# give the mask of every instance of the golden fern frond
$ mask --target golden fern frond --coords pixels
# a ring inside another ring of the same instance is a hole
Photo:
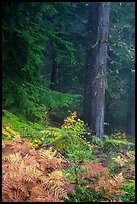
[[[125,180],[123,176],[123,173],[121,172],[117,175],[113,176],[114,179],[119,182],[123,182]]]
[[[8,161],[10,163],[19,163],[22,159],[22,157],[20,153],[21,152],[17,152],[17,153],[7,155],[2,157],[3,161]]]
[[[64,177],[62,173],[62,171],[56,170],[49,174],[50,178],[53,179],[62,180]]]
[[[54,186],[50,186],[52,187],[49,189],[50,194],[56,199],[57,199],[60,198],[58,199],[64,198],[68,199],[67,193],[65,189],[64,189],[60,186],[52,185]]]
[[[56,185],[61,186],[64,184],[64,177],[62,173],[62,171],[54,170],[56,171],[51,172],[49,175],[49,182],[51,182]]]
[[[39,151],[40,155],[39,153],[40,157],[41,157],[45,159],[52,159],[56,154],[56,150],[52,150],[54,149],[51,147],[47,150],[45,150]]]

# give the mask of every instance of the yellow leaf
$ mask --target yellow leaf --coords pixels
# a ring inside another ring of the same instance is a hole
[[[93,146],[92,145],[88,145],[90,151],[91,149],[92,151]]]
[[[6,136],[10,136],[10,133],[6,131],[2,128],[2,134]]]
[[[119,182],[123,182],[124,180],[124,178],[122,172],[121,172],[116,176],[114,176],[114,179]]]
[[[14,135],[17,135],[19,133],[17,132],[16,132],[13,130],[8,126],[4,127],[6,128],[6,130]]]
[[[121,167],[125,165],[125,163],[119,155],[117,158],[111,158],[115,160],[116,163],[117,161],[118,165],[119,163]]]

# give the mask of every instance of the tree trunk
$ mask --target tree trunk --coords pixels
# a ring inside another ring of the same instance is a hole
[[[51,74],[51,81],[50,88],[55,90],[58,82],[58,66],[56,62],[55,61],[55,56],[53,59],[53,62]]]
[[[110,3],[108,2],[92,2],[94,3],[89,3],[89,8],[88,29],[89,27],[88,34],[88,38],[87,57],[86,62],[85,81],[84,106],[83,115],[84,119],[95,133],[97,135],[102,139],[103,139],[104,129],[104,111],[105,89],[106,68],[107,52],[108,37],[109,23],[109,11]]]
[[[132,140],[130,141],[135,141],[135,83],[134,79],[135,80],[133,75],[131,75],[130,78],[129,86],[128,91],[128,110],[127,115],[126,130],[127,139]]]

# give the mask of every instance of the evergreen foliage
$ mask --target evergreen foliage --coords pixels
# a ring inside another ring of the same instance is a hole
[[[112,2],[110,14],[110,27],[108,57],[107,78],[105,86],[106,90],[105,105],[105,126],[106,124],[104,139],[102,140],[85,124],[82,118],[83,106],[84,80],[86,58],[88,14],[87,10],[89,2],[2,2],[2,9],[2,118],[2,202],[109,202],[135,202],[135,143],[128,140],[125,130],[129,123],[133,124],[131,113],[134,113],[134,108],[135,70],[134,66],[135,56],[134,57],[135,50],[134,39],[135,35],[134,24],[134,2]],[[53,62],[56,63],[58,71],[57,83],[54,91],[50,88],[51,80],[51,71]]]
[[[54,107],[62,106],[67,105],[71,102],[71,96],[63,94],[57,92],[53,92],[46,87],[44,82],[42,81],[40,73],[41,64],[43,63],[43,56],[48,53],[48,46],[45,44],[51,41],[53,44],[57,54],[55,60],[59,63],[63,60],[67,61],[71,64],[75,63],[74,54],[74,50],[73,45],[69,42],[59,37],[56,30],[49,21],[48,23],[44,22],[45,17],[50,14],[54,15],[59,12],[55,8],[53,3],[18,3],[12,2],[7,4],[3,2],[3,39],[2,37],[3,45],[3,87],[2,91],[3,101],[4,107],[21,109],[19,110],[30,119],[34,118],[35,115],[39,120],[44,116],[44,112]]]

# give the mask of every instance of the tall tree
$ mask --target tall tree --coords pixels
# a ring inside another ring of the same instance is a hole
[[[84,104],[83,115],[84,119],[95,133],[97,135],[102,139],[103,138],[104,128],[104,110],[105,88],[106,69],[107,53],[108,36],[109,26],[109,13],[110,3],[108,2],[92,2],[94,3],[89,3],[88,10],[89,8],[88,25],[88,40],[87,53],[85,79],[85,85]]]
[[[133,85],[134,87],[134,77],[133,73],[135,69],[135,2],[111,2],[110,17],[110,24],[108,54],[108,62],[107,81],[109,86],[106,90],[105,97],[106,95],[105,102],[105,122],[109,123],[109,125],[105,127],[105,134],[111,133],[115,131],[126,131],[128,123],[127,120],[131,123],[133,120],[133,127],[134,125],[134,120],[127,119],[131,117],[127,116],[130,112],[129,108],[134,106],[130,104],[132,100],[133,103],[134,97],[130,90],[134,90]],[[132,80],[130,79],[132,74]],[[130,101],[128,98],[130,97]],[[130,92],[130,96],[129,95]]]
[[[131,74],[130,77],[130,83],[128,89],[128,109],[127,116],[126,127],[126,131],[127,139],[132,140],[134,141],[135,139],[135,78],[133,74]]]

